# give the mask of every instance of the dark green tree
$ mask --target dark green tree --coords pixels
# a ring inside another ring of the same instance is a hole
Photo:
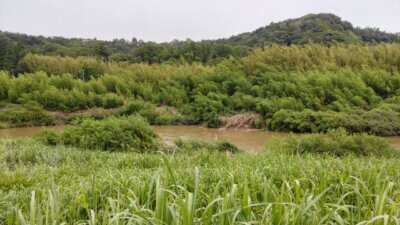
[[[109,58],[110,54],[111,56],[111,51],[106,42],[101,42],[96,46],[95,51],[96,55],[100,57],[104,62],[108,62]]]

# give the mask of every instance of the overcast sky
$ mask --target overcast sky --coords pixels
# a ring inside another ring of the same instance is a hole
[[[331,12],[350,22],[355,26],[369,27],[377,27],[384,31],[395,32],[400,32],[400,0],[0,0],[0,30],[38,35],[107,39],[124,38],[129,40],[133,37],[147,41],[171,41],[176,38],[180,40],[188,38],[195,40],[221,38],[253,30],[259,27],[290,18],[295,18],[310,13]]]

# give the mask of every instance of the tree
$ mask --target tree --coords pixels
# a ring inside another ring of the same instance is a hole
[[[14,68],[15,55],[14,52],[14,44],[10,39],[3,35],[0,35],[0,70],[12,71]]]
[[[162,45],[150,42],[148,43],[140,46],[133,50],[132,55],[134,59],[134,61],[139,62],[146,62],[150,64],[156,63],[160,63],[160,55],[164,48]]]
[[[134,36],[131,41],[131,45],[134,47],[137,47],[138,45],[138,41]]]
[[[111,51],[108,46],[107,43],[103,42],[101,42],[96,46],[95,51],[96,55],[98,55],[104,62],[108,62],[109,58],[110,54],[111,56]]]

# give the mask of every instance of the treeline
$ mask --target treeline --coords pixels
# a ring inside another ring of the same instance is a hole
[[[0,32],[0,70],[5,70],[15,74],[22,73],[18,66],[20,59],[27,54],[34,54],[52,56],[71,57],[75,58],[80,57],[96,57],[106,62],[110,62],[149,63],[149,64],[166,62],[169,63],[179,63],[186,62],[191,63],[196,62],[213,65],[230,56],[239,58],[247,55],[249,50],[248,47],[240,46],[234,46],[223,44],[217,44],[209,41],[195,42],[190,40],[182,41],[174,41],[167,43],[160,43],[137,41],[134,37],[131,42],[123,39],[116,39],[112,41],[101,41],[93,39],[68,39],[60,37],[47,38],[40,36],[39,37],[5,32]]]
[[[29,35],[25,34],[8,32],[4,31],[0,31],[0,34],[8,39],[13,42],[23,45],[29,52],[37,54],[54,55],[77,57],[80,56],[93,56],[98,52],[101,45],[106,45],[109,49],[111,53],[128,53],[134,48],[143,43],[143,41],[137,41],[136,38],[131,38],[133,39],[129,41],[124,39],[115,39],[111,41],[106,41],[94,39],[73,38],[55,37],[49,37]]]
[[[131,40],[117,39],[106,41],[91,39],[34,36],[0,31],[0,70],[6,70],[13,74],[22,73],[18,66],[20,60],[26,53],[51,56],[74,57],[96,57],[106,62],[151,63],[180,63],[184,62],[191,63],[195,62],[210,65],[214,65],[229,57],[241,58],[251,53],[253,47],[263,47],[275,44],[288,46],[293,45],[302,45],[316,43],[328,46],[340,44],[353,44],[362,45],[368,43],[391,43],[400,42],[400,35],[380,31],[374,28],[355,28],[348,22],[332,14],[311,14],[300,18],[274,23],[250,33],[241,34],[227,39],[195,41],[188,39],[184,41],[176,40],[164,43],[146,42],[133,37]]]
[[[207,126],[216,127],[220,126],[220,117],[247,112],[255,112],[261,115],[264,121],[261,126],[269,129],[302,132],[323,132],[333,128],[344,127],[350,132],[366,132],[382,135],[400,135],[400,74],[398,66],[400,65],[400,44],[384,44],[368,46],[338,46],[326,47],[316,44],[285,47],[272,46],[258,51],[243,59],[228,58],[213,67],[195,63],[172,64],[152,64],[104,63],[103,61],[87,58],[68,58],[30,55],[24,60],[31,73],[15,77],[3,72],[0,76],[0,98],[3,102],[16,103],[37,102],[49,110],[59,110],[67,112],[95,107],[112,108],[126,107],[129,102],[140,101],[154,105],[136,104],[128,114],[139,113],[144,108],[157,110],[156,106],[172,106],[193,123],[202,123]],[[93,68],[102,69],[83,79],[79,71],[91,62]],[[146,112],[150,120],[154,121],[152,112]]]
[[[16,42],[13,41],[6,36],[0,33],[0,70],[3,70],[8,71],[12,74],[16,74],[19,72],[15,70],[17,69],[18,63],[23,57],[26,53],[26,50],[24,45],[20,43]]]
[[[166,62],[171,63],[175,63],[184,61],[189,63],[198,62],[213,65],[218,63],[228,57],[233,57],[238,58],[246,56],[249,51],[249,47],[239,46],[234,46],[223,44],[216,44],[212,42],[202,41],[204,42],[195,42],[188,40],[186,41],[176,41],[169,43],[162,44],[152,43],[146,43],[133,50],[130,55],[118,55],[126,58],[121,58],[113,57],[114,61],[127,61],[137,63],[144,62],[149,64]]]

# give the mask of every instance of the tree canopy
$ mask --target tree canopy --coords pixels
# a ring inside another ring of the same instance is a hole
[[[360,44],[381,42],[388,43],[400,42],[400,35],[396,34],[383,32],[376,28],[363,28],[355,27],[350,23],[333,14],[310,14],[296,19],[290,19],[263,27],[251,32],[240,34],[226,39],[195,41],[189,39],[182,41],[175,40],[163,43],[145,42],[134,37],[130,40],[118,39],[107,41],[92,39],[34,36],[0,31],[0,70],[6,70],[13,73],[17,72],[17,66],[20,59],[27,53],[44,55],[77,57],[82,56],[95,56],[106,62],[111,61],[137,63],[143,62],[151,64],[156,63],[180,63],[184,61],[189,63],[198,62],[210,65],[214,65],[229,57],[239,58],[248,55],[253,47],[262,47],[273,44],[286,45],[302,45],[312,43],[317,43],[329,46],[339,43],[350,44]]]

